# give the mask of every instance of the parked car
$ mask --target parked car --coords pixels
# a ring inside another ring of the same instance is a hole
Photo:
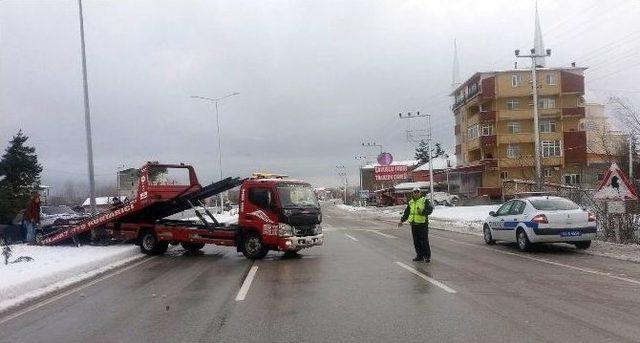
[[[62,226],[73,225],[91,216],[87,213],[78,212],[65,205],[58,205],[56,206],[41,206],[41,212],[40,223],[36,230],[36,240],[43,236],[56,230]],[[25,210],[21,210],[9,224],[4,225],[0,225],[0,239],[4,239],[7,242],[17,242],[24,241],[26,237],[26,230],[23,224],[23,218]]]
[[[26,236],[26,232],[23,225],[23,220],[24,210],[19,212],[9,224],[4,224],[0,225],[0,240],[4,240],[4,242],[9,243],[24,241]]]
[[[435,205],[454,206],[455,206],[459,205],[460,201],[460,200],[459,196],[450,194],[446,192],[434,192],[434,199]],[[427,199],[429,199],[429,193],[426,194]]]
[[[496,241],[516,242],[521,251],[529,250],[532,244],[540,243],[564,242],[573,244],[579,249],[586,249],[590,247],[592,241],[596,236],[596,218],[594,214],[586,211],[569,199],[555,196],[535,196],[511,200],[505,203],[496,211],[491,211],[489,216],[484,223],[483,232],[485,243],[492,244]]]

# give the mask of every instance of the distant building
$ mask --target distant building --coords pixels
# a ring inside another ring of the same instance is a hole
[[[455,102],[452,108],[455,120],[456,156],[458,167],[451,172],[460,180],[460,192],[472,196],[501,197],[503,190],[501,181],[517,179],[535,180],[534,134],[530,70],[512,70],[477,73],[454,91]],[[610,163],[619,160],[625,149],[626,136],[610,130],[604,112],[604,106],[596,104],[584,104],[584,68],[566,68],[542,68],[538,70],[539,80],[539,124],[543,178],[546,182],[591,188]]]

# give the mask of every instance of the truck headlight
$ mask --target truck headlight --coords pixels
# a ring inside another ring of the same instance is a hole
[[[279,222],[277,235],[280,237],[289,237],[293,236],[293,228],[291,225],[284,223],[280,223]]]

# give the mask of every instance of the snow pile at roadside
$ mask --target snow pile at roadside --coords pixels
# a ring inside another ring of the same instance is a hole
[[[460,206],[456,207],[436,206],[429,219],[436,229],[444,229],[453,231],[481,234],[484,220],[488,217],[489,212],[497,210],[500,205],[479,205],[477,206]],[[385,207],[358,207],[339,204],[335,206],[342,210],[376,218],[388,218],[398,220],[405,208],[404,205]]]
[[[636,262],[640,263],[640,245],[636,244],[619,244],[601,241],[597,240],[593,240],[590,248],[583,251],[583,252],[588,254],[602,256],[628,261]]]
[[[33,261],[22,262],[5,265],[3,257],[0,266],[0,312],[16,305],[102,273],[144,256],[139,252],[139,248],[134,245],[94,246],[34,246],[33,245],[11,245],[12,255],[8,261],[13,261],[21,256],[33,257]]]
[[[480,234],[481,234],[483,225],[484,222],[489,215],[489,211],[496,211],[499,205],[478,205],[476,206],[470,206],[448,207],[440,206],[436,207],[429,219],[436,229],[443,229],[451,231]]]

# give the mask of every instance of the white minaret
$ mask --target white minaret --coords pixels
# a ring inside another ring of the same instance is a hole
[[[451,87],[452,91],[456,89],[461,83],[460,78],[459,63],[457,49],[457,42],[455,38],[454,39],[454,54],[453,58],[452,75],[452,80]]]
[[[538,11],[537,2],[536,0],[535,7],[535,19],[534,40],[534,44],[535,54],[544,55],[545,53],[539,18]],[[536,57],[535,60],[536,66],[541,67],[545,67],[546,64],[545,57]]]

